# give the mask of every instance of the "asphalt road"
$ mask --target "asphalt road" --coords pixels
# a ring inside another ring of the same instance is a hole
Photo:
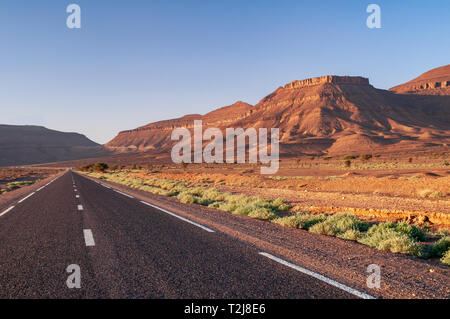
[[[15,203],[12,209],[0,216],[0,298],[358,298],[358,292],[349,291],[313,274],[277,260],[247,244],[215,231],[190,222],[99,184],[80,175],[68,171],[58,179],[19,203]],[[72,273],[67,272],[68,265],[79,265],[81,277],[81,288],[69,288],[65,282]]]

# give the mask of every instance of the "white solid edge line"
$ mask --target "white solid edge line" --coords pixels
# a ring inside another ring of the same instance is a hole
[[[36,190],[36,192],[38,192],[46,187],[48,185],[45,185]]]
[[[35,192],[33,192],[27,196],[19,201],[17,202],[20,203],[21,203],[27,199],[35,194]]]
[[[78,211],[83,211],[84,209],[82,205],[78,205],[77,207]]]
[[[296,265],[274,256],[268,253],[260,252],[259,254],[279,263],[291,268],[322,281],[328,284],[354,295],[363,299],[377,299],[372,296],[349,287],[345,285],[314,272]]]
[[[15,206],[12,206],[10,207],[4,211],[0,214],[0,217],[6,214],[12,210]]]
[[[106,188],[111,189],[111,187],[109,187],[103,184],[99,184]]]
[[[85,241],[86,246],[95,246],[95,243],[91,229],[85,229],[83,230]]]
[[[113,190],[116,192],[120,194],[130,198],[135,198],[133,196],[129,195],[117,190]]]
[[[186,222],[196,226],[205,230],[208,232],[215,232],[215,231],[200,224],[194,222],[190,220],[173,213],[157,206],[151,204],[144,201],[142,201],[140,202],[146,205],[157,209],[172,216],[182,220]]]

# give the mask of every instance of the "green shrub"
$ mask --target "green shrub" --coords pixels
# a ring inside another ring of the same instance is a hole
[[[108,165],[106,163],[102,163],[98,162],[99,163],[95,163],[92,168],[93,168],[94,172],[95,171],[103,172],[108,169]]]
[[[187,204],[191,204],[195,203],[196,200],[194,196],[190,194],[182,193],[177,196],[177,197],[180,201],[181,202]]]
[[[379,250],[389,251],[394,253],[398,253],[407,254],[419,257],[423,256],[422,246],[418,243],[412,240],[404,235],[398,235],[385,240],[380,242],[376,248],[381,249]]]
[[[319,234],[331,236],[336,236],[337,234],[337,232],[335,228],[331,224],[323,222],[320,222],[309,228],[309,231],[314,233]]]
[[[234,212],[239,206],[235,203],[223,202],[219,202],[216,208],[220,210],[221,210],[229,212]]]
[[[288,211],[290,209],[290,205],[286,203],[284,199],[280,198],[276,198],[272,203],[273,207],[278,211]]]
[[[450,251],[449,249],[441,259],[441,263],[447,266],[450,266]]]
[[[225,194],[222,192],[215,189],[209,189],[205,191],[204,190],[202,197],[207,200],[216,201],[221,201],[225,200]]]
[[[427,196],[430,198],[434,199],[438,198],[442,198],[447,197],[444,194],[438,191],[435,191],[431,193]]]
[[[415,226],[409,224],[405,222],[396,223],[392,222],[384,222],[373,226],[369,229],[367,235],[370,236],[374,233],[381,232],[384,230],[392,230],[403,234],[415,241],[422,241],[426,240],[426,234],[419,228]]]
[[[251,211],[255,209],[255,207],[250,205],[246,205],[244,206],[240,206],[233,210],[233,214],[239,215],[248,216]]]
[[[362,238],[364,235],[363,233],[357,230],[351,229],[349,230],[348,230],[342,234],[336,236],[339,238],[347,240],[356,241]]]
[[[416,240],[404,233],[400,231],[394,227],[388,227],[384,225],[385,223],[380,223],[382,224],[372,226],[369,230],[365,236],[357,241],[361,243],[381,250],[390,251],[396,253],[401,253],[421,257],[423,256],[423,250],[421,245]]]
[[[430,247],[430,257],[443,257],[445,254],[450,248],[450,236],[444,236],[437,242]]]
[[[345,160],[344,163],[345,167],[351,167],[351,161],[349,160]]]
[[[341,235],[350,230],[361,231],[366,231],[368,228],[368,224],[362,221],[356,217],[352,215],[346,214],[337,214],[328,217],[323,221],[313,226],[309,229],[311,232],[333,236]]]
[[[248,215],[249,217],[264,220],[272,220],[276,218],[277,216],[276,214],[268,209],[264,208],[255,208],[254,210],[250,211],[250,213]]]

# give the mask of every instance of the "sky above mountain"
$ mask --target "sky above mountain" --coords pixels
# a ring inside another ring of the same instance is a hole
[[[54,1],[2,0],[0,4],[0,65],[1,69],[0,84],[1,109],[0,124],[36,124],[63,131],[77,131],[100,143],[105,143],[116,135],[118,131],[137,127],[154,121],[176,117],[191,113],[204,113],[239,100],[254,104],[278,87],[294,80],[329,74],[366,76],[375,87],[386,89],[407,81],[435,67],[449,64],[450,2],[446,0],[375,1],[381,8],[382,29],[369,29],[366,25],[368,1],[234,0],[186,0],[116,1],[88,0]],[[69,29],[66,25],[66,6],[76,2],[81,8],[81,29]]]

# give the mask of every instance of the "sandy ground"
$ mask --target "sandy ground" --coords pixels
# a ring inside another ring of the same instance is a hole
[[[317,168],[296,168],[288,167],[282,168],[276,176],[266,176],[255,173],[256,168],[228,167],[221,167],[217,169],[210,167],[197,167],[193,166],[182,169],[178,167],[168,167],[146,170],[134,174],[141,177],[149,176],[156,178],[179,180],[192,185],[215,188],[235,193],[241,193],[268,198],[284,198],[298,211],[322,212],[329,213],[347,212],[370,219],[379,220],[405,221],[421,224],[426,224],[436,229],[450,229],[450,171],[446,167],[430,169],[426,168],[366,169],[362,170],[327,167]]]

